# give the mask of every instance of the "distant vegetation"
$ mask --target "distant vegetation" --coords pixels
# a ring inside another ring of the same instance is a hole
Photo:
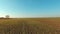
[[[51,18],[53,19],[49,18],[51,19],[47,18],[33,18],[35,19],[31,18],[33,19],[29,18],[31,19],[23,18],[19,19],[21,18],[17,19],[0,19],[0,34],[60,34],[60,19],[58,18]]]
[[[0,19],[7,18],[11,18],[9,17],[11,16],[7,15],[4,17],[0,17]]]

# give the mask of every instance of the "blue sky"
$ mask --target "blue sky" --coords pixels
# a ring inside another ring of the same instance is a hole
[[[24,17],[22,18],[27,17],[60,17],[60,0],[0,0],[0,17],[7,15],[10,15],[12,17]]]

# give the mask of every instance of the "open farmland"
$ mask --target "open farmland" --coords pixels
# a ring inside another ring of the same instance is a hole
[[[0,34],[60,34],[60,18],[13,18],[15,19],[11,18],[13,19],[0,19]]]

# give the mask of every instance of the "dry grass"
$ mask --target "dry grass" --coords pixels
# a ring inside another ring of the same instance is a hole
[[[17,18],[19,19],[16,18],[14,19],[0,19],[0,34],[60,34],[60,18]]]

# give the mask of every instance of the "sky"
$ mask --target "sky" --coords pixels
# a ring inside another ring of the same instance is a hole
[[[23,18],[27,17],[25,18],[36,17],[60,17],[60,0],[0,0],[0,17],[3,17],[7,15],[10,15],[10,17],[17,18]]]

